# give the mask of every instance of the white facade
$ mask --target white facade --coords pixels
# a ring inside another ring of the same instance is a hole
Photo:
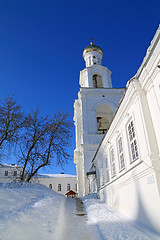
[[[74,175],[65,174],[61,173],[62,174],[40,174],[35,177],[31,178],[33,182],[37,182],[44,185],[49,188],[50,188],[56,192],[61,193],[59,194],[65,195],[68,191],[72,190],[75,192],[77,192],[77,183],[76,176]],[[22,172],[23,168],[22,166],[19,166],[15,164],[4,164],[0,163],[0,183],[5,183],[20,180],[20,176]]]
[[[23,169],[24,168],[15,164],[4,164],[0,163],[0,183],[4,183],[13,181],[19,179],[21,173]]]
[[[92,43],[92,45],[84,49],[83,56],[86,63],[86,68],[80,72],[80,90],[78,94],[78,98],[74,104],[74,118],[76,129],[76,148],[74,152],[74,161],[76,164],[77,175],[78,191],[79,196],[83,196],[89,193],[89,182],[86,173],[90,170],[91,162],[98,147],[105,133],[108,129],[113,118],[113,116],[119,104],[121,98],[124,92],[124,89],[116,89],[112,88],[111,75],[111,71],[107,68],[101,65],[102,57],[103,54],[102,49]]]
[[[65,195],[68,191],[73,190],[75,192],[77,192],[77,188],[76,177],[75,175],[63,174],[64,173],[60,174],[43,174],[39,175],[33,179],[36,181],[41,184],[45,185],[46,187],[50,188],[56,192],[61,193],[59,194]]]
[[[127,84],[127,88],[122,100],[111,124],[92,161],[92,170],[96,171],[96,179],[90,176],[90,190],[95,189],[95,185],[97,184],[98,193],[101,199],[106,202],[106,204],[114,208],[134,221],[138,221],[150,227],[160,233],[160,133],[159,129],[160,113],[160,27],[159,27],[153,39],[141,66],[134,78],[131,79]]]

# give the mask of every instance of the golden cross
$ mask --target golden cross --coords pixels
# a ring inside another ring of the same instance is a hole
[[[90,44],[93,45],[93,38],[92,37],[90,38],[91,42]]]

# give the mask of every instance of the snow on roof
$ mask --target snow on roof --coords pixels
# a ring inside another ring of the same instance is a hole
[[[40,178],[73,178],[71,177],[75,178],[76,176],[76,175],[62,174],[38,174],[37,177]]]
[[[10,167],[14,168],[19,167],[17,168],[23,167],[15,164],[10,164],[0,163],[0,167],[8,167],[12,168]]]

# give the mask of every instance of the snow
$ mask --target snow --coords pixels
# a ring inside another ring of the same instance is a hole
[[[104,203],[99,200],[96,196],[96,194],[91,194],[84,198],[84,202],[88,218],[88,224],[94,225],[97,226],[98,231],[102,238],[102,239],[111,240],[160,240],[160,235],[156,233],[150,229],[141,224],[137,222],[131,222],[123,216],[117,213],[116,211],[109,207]]]
[[[23,167],[15,164],[12,164],[0,163],[0,166],[3,167],[14,168],[18,168]]]
[[[75,179],[76,175],[62,174],[39,174],[35,177],[42,178],[65,178],[63,177],[67,178],[68,177],[69,178],[74,177]]]
[[[25,184],[21,185],[17,183],[13,183],[9,184],[5,184],[1,185],[0,190],[0,233],[1,231],[0,239],[7,240],[22,240],[35,239],[42,240],[46,239],[49,240],[53,239],[61,208],[63,206],[64,196],[58,194],[49,189],[42,185],[38,184]]]
[[[14,183],[0,184],[0,239],[5,240],[26,240],[30,239],[39,240],[74,240],[72,239],[81,240],[102,240],[106,239],[113,240],[156,240],[160,239],[160,235],[156,234],[149,229],[142,226],[133,224],[125,220],[110,208],[109,208],[103,203],[94,195],[90,195],[82,199],[83,202],[73,199],[68,199],[63,196],[44,186],[37,183]],[[78,216],[80,213],[87,213],[83,216]]]

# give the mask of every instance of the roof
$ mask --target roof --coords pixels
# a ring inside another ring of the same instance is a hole
[[[10,164],[0,163],[0,167],[4,167],[13,168],[21,168],[23,167],[15,164]]]
[[[76,195],[77,193],[72,190],[68,191],[65,195]]]
[[[90,45],[86,47],[83,52],[83,57],[84,59],[85,54],[91,51],[97,51],[101,53],[103,57],[103,51],[99,46],[95,45]]]
[[[76,175],[64,174],[38,174],[37,177],[40,178],[76,178]]]

